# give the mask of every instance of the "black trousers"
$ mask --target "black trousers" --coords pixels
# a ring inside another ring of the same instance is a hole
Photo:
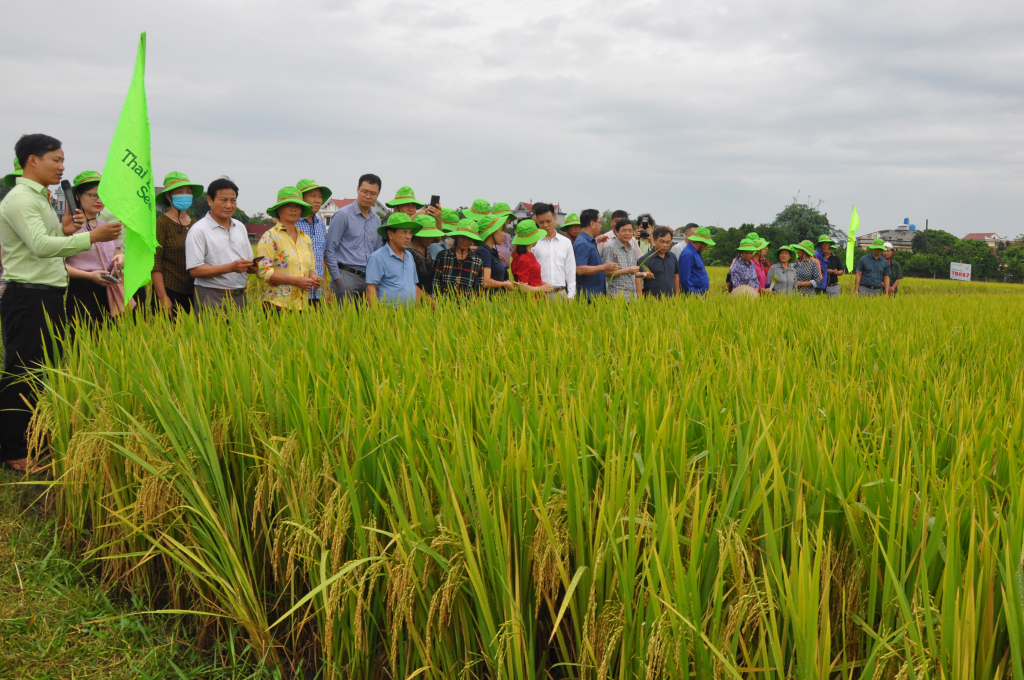
[[[165,287],[166,294],[172,305],[170,313],[173,319],[180,313],[191,314],[193,307],[194,293],[182,293]],[[160,307],[160,302],[155,293],[150,299],[152,304],[153,311],[159,311]]]
[[[64,292],[24,288],[11,281],[7,286],[0,303],[0,331],[4,347],[3,374],[0,378],[0,461],[26,458],[28,450],[26,434],[35,400],[34,392],[31,385],[21,380],[31,370],[41,364],[47,355],[54,359],[60,350],[58,338],[63,334],[66,321]],[[53,335],[47,325],[47,317],[53,328]]]
[[[107,289],[88,280],[71,278],[68,286],[66,302],[67,317],[73,317],[78,316],[96,323],[101,323],[110,318]]]

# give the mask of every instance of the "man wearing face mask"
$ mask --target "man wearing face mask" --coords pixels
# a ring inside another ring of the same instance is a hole
[[[172,172],[164,178],[164,187],[155,197],[155,201],[169,206],[166,212],[157,218],[156,231],[158,246],[156,250],[152,278],[153,287],[159,309],[173,316],[180,312],[191,313],[194,290],[194,280],[186,270],[185,241],[192,222],[187,212],[195,198],[201,195],[203,188],[200,184],[192,183],[184,173]]]

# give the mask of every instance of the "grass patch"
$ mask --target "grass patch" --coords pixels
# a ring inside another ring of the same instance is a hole
[[[3,470],[0,474],[0,667],[2,677],[38,680],[53,678],[102,678],[112,680],[146,678],[201,678],[228,679],[275,677],[271,672],[260,672],[248,654],[232,654],[229,646],[202,654],[187,643],[188,631],[164,617],[133,614],[143,608],[136,603],[116,601],[90,576],[88,564],[68,554],[61,546],[54,520],[45,514],[42,502],[33,502],[40,493],[39,487],[14,485],[23,477]]]

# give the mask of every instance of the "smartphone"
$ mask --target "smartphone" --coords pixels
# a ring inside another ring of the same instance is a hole
[[[100,275],[103,280],[116,284],[121,282],[120,280],[109,274],[105,273]]]
[[[261,262],[265,259],[266,259],[265,256],[258,256],[253,258],[253,264],[258,267]]]
[[[440,197],[437,195],[432,195],[430,203],[430,206],[435,207],[439,207]]]

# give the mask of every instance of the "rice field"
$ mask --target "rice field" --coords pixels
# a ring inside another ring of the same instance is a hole
[[[38,441],[50,440],[57,479],[49,495],[66,544],[91,557],[104,581],[152,608],[186,620],[199,646],[229,635],[287,673],[302,669],[330,679],[751,678],[1024,678],[1024,426],[1020,339],[1024,332],[1024,287],[965,283],[962,296],[949,281],[908,280],[897,299],[730,299],[716,291],[707,298],[557,306],[519,299],[403,311],[334,309],[270,319],[255,307],[217,322],[152,320],[79,335],[64,364],[48,371],[34,425]]]

